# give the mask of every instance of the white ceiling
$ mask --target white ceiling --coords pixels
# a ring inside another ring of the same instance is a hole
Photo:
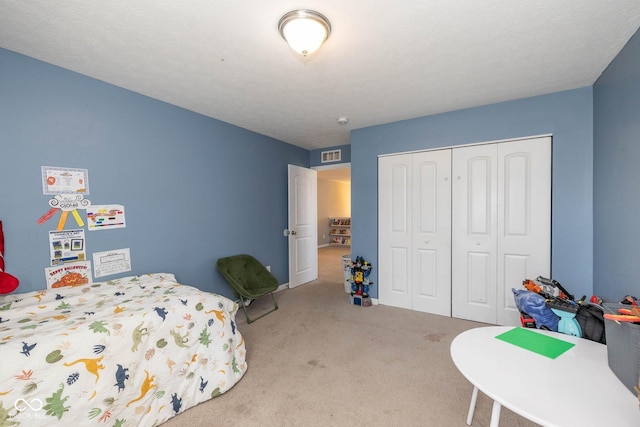
[[[303,2],[291,0],[135,0],[0,0],[0,46],[101,80],[305,148],[314,149],[349,143],[350,130],[384,123],[592,85],[640,25],[640,0],[307,0]],[[311,8],[328,16],[334,29],[329,39],[312,60],[304,61],[295,56],[278,34],[277,25],[282,14],[297,8]],[[335,120],[342,115],[350,118],[348,125],[339,125]]]

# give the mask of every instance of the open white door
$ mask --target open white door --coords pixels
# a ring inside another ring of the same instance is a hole
[[[317,244],[317,171],[293,165],[288,165],[288,229],[284,231],[289,240],[289,287],[292,288],[316,279],[318,275]]]

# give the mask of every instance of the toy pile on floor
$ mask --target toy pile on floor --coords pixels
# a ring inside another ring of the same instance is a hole
[[[356,305],[367,307],[372,305],[371,299],[369,296],[369,286],[373,283],[368,278],[372,269],[372,265],[361,256],[357,256],[355,261],[351,262],[351,278],[350,280],[351,284],[350,303]]]
[[[594,295],[586,302],[586,295],[577,300],[556,280],[538,276],[535,280],[527,279],[522,282],[525,289],[520,290],[512,289],[516,305],[521,314],[520,318],[522,326],[549,330],[579,337],[606,344],[606,339],[604,318],[619,321],[636,322],[640,323],[640,308],[635,297],[627,295],[619,304],[629,305],[630,309],[619,309],[617,314],[604,312],[603,301],[598,297]]]

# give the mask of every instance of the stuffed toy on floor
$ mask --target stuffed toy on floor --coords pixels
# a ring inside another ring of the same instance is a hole
[[[19,283],[17,278],[5,272],[4,251],[4,236],[2,226],[2,221],[0,221],[0,294],[7,294],[14,291],[18,287]]]

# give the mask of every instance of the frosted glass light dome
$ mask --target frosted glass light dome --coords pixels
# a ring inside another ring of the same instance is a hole
[[[329,36],[331,31],[331,26],[327,18],[323,15],[317,12],[310,10],[294,10],[284,15],[280,20],[278,27],[280,33],[293,50],[304,56],[311,54],[316,51]]]

